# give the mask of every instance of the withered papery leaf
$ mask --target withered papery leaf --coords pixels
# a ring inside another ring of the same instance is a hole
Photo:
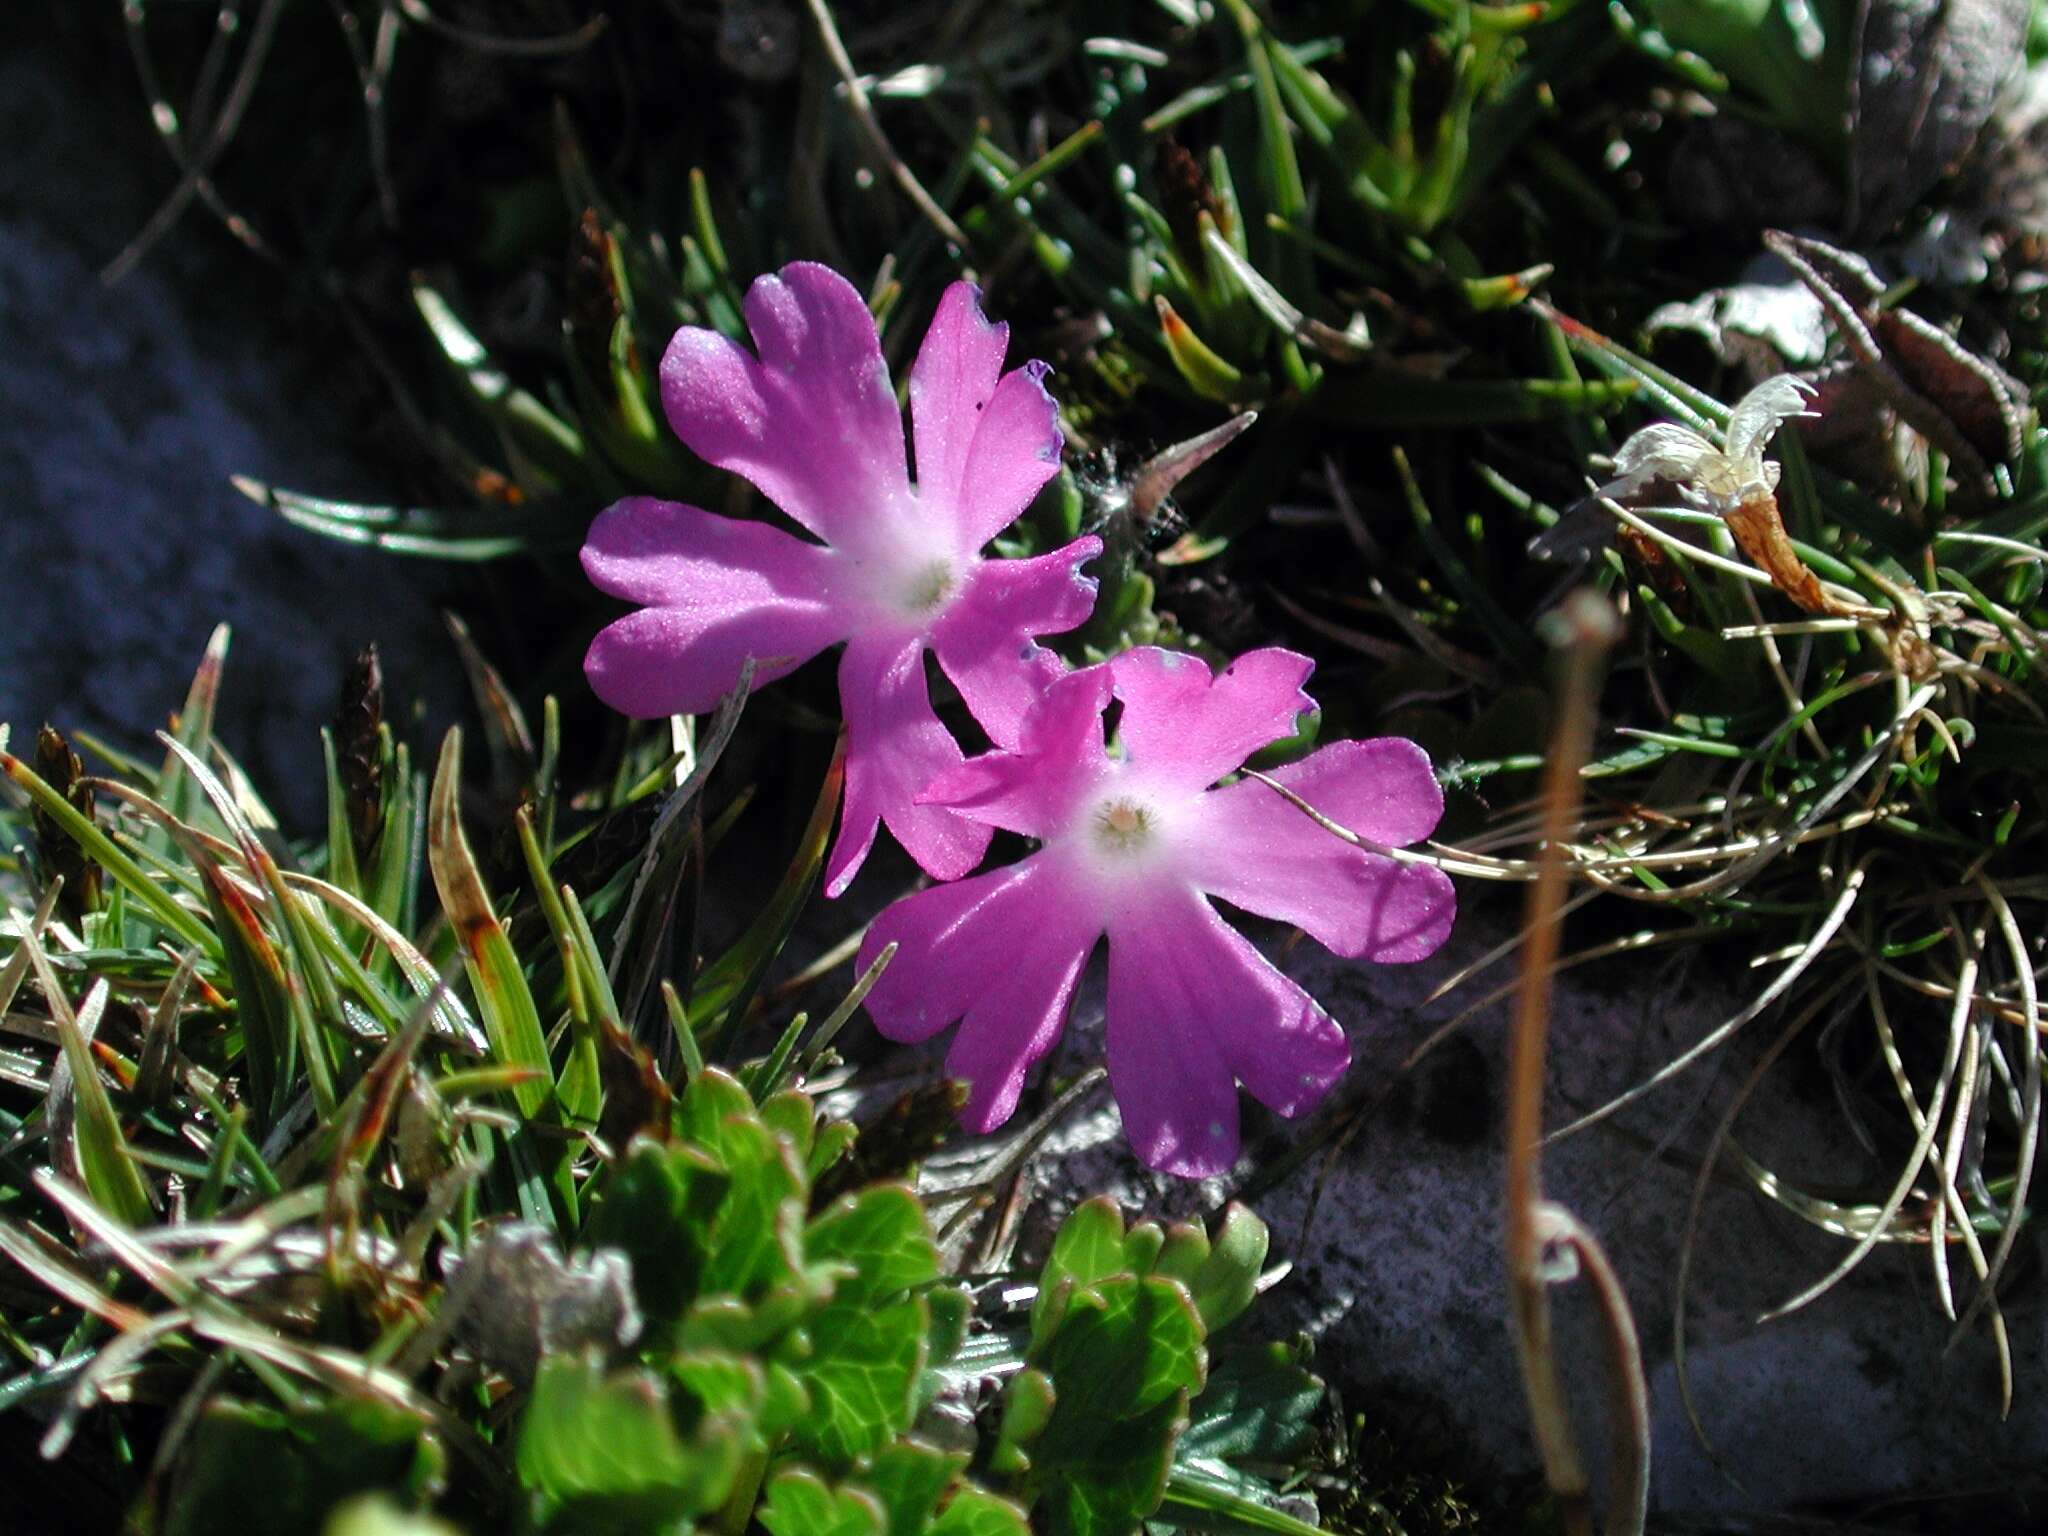
[[[1746,557],[1770,575],[1776,588],[1807,612],[1833,616],[1864,616],[1866,609],[1833,597],[1792,547],[1774,495],[1767,492],[1747,497],[1724,514],[1725,523]]]

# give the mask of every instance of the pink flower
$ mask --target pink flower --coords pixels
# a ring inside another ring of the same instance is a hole
[[[854,287],[826,266],[797,262],[752,284],[744,305],[759,360],[714,331],[685,326],[674,337],[660,367],[664,405],[677,436],[702,459],[742,476],[818,540],[646,497],[625,498],[595,519],[581,556],[589,579],[608,593],[645,606],[599,633],[584,664],[594,691],[617,710],[644,718],[706,711],[734,685],[747,658],[757,660],[756,682],[778,678],[831,645],[845,641],[838,677],[848,737],[845,815],[826,869],[826,893],[837,896],[855,875],[882,821],[928,873],[944,880],[966,874],[983,859],[990,828],[941,805],[918,802],[923,786],[964,760],[931,705],[923,659],[927,647],[997,746],[1013,745],[1026,710],[1063,665],[1033,638],[1074,628],[1092,612],[1096,584],[1076,569],[1102,549],[1093,537],[1032,560],[983,559],[981,548],[1018,517],[1058,467],[1063,443],[1041,362],[1002,372],[1008,327],[985,320],[973,285],[957,282],[945,291],[910,374],[917,480],[907,473],[903,423],[871,315]]]
[[[900,949],[866,1001],[884,1036],[920,1041],[961,1020],[946,1066],[972,1090],[962,1119],[977,1132],[997,1127],[1014,1111],[1026,1072],[1056,1042],[1076,980],[1099,938],[1108,935],[1107,1057],[1111,1084],[1132,1144],[1152,1168],[1193,1177],[1226,1170],[1239,1149],[1236,1081],[1283,1116],[1313,1107],[1350,1062],[1345,1032],[1217,913],[1209,897],[1301,927],[1337,954],[1394,963],[1426,958],[1452,926],[1455,894],[1443,872],[1364,851],[1334,836],[1266,785],[1250,779],[1211,788],[1259,748],[1294,732],[1312,662],[1280,648],[1251,651],[1217,677],[1195,656],[1144,648],[1056,680],[1024,723],[1017,750],[988,753],[941,775],[920,798],[982,823],[1039,839],[1041,849],[1008,867],[911,896],[886,910],[865,937],[860,967],[893,941]],[[1383,847],[1427,837],[1440,818],[1443,798],[1422,748],[1402,738],[1336,742],[1271,775],[1334,822]],[[1113,698],[1121,703],[1117,753],[1106,749],[1103,715]]]

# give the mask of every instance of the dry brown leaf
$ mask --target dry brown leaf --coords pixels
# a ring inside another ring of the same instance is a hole
[[[1771,576],[1774,585],[1806,612],[1834,616],[1865,616],[1869,611],[1860,605],[1846,602],[1831,595],[1790,544],[1774,494],[1767,491],[1750,495],[1724,514],[1726,524],[1745,556]]]

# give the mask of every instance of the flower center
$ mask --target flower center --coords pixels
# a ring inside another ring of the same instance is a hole
[[[1151,842],[1154,830],[1154,817],[1150,808],[1139,802],[1121,798],[1101,802],[1094,811],[1093,828],[1097,846],[1104,852],[1121,855],[1134,854]]]
[[[1712,454],[1703,459],[1694,482],[1697,490],[1709,497],[1725,501],[1740,500],[1745,481],[1756,477],[1756,467],[1721,454]]]
[[[957,574],[951,561],[937,558],[917,569],[909,582],[904,599],[905,606],[913,615],[926,616],[939,609],[953,593],[957,584]]]

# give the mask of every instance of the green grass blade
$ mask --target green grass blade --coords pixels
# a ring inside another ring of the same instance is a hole
[[[21,759],[0,750],[0,775],[12,781],[172,935],[217,961],[222,955],[221,941],[197,917],[173,900],[143,869],[104,832],[31,770]]]
[[[213,630],[175,723],[174,736],[187,750],[203,758],[210,738],[231,631],[224,623]],[[199,809],[198,790],[189,780],[176,754],[169,754],[152,787],[155,795],[178,820],[190,823]],[[168,841],[158,846],[168,848]]]
[[[109,1215],[131,1227],[149,1224],[154,1215],[148,1191],[130,1152],[89,1042],[110,996],[106,980],[96,980],[84,1003],[75,1013],[39,942],[32,938],[24,941],[60,1036],[64,1061],[71,1078],[74,1109],[74,1141],[81,1175],[94,1202]]]
[[[446,736],[430,793],[428,860],[439,899],[459,942],[494,1058],[502,1064],[532,1070],[536,1075],[514,1091],[521,1114],[537,1118],[549,1109],[554,1099],[554,1077],[536,1005],[507,934],[496,915],[461,824],[458,805],[461,747],[460,729],[451,729]]]

